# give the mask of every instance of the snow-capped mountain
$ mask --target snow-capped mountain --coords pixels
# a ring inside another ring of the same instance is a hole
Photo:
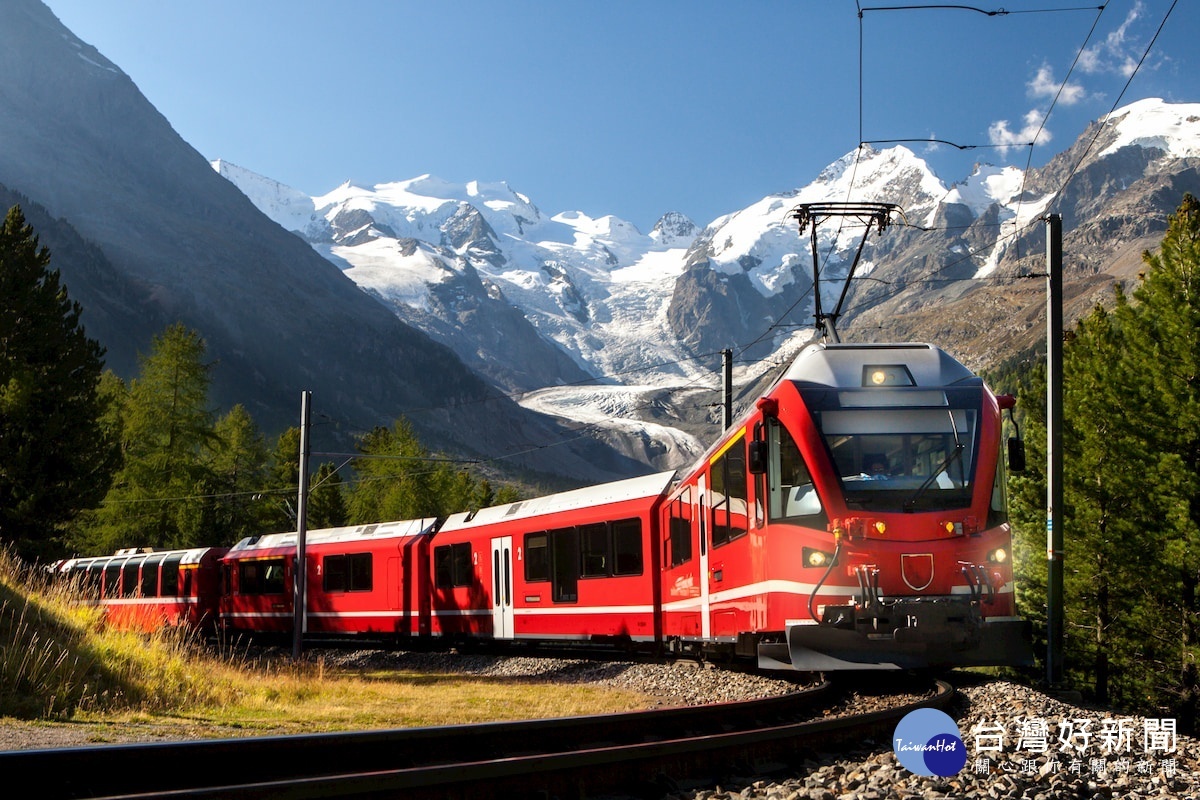
[[[741,382],[753,380],[811,335],[813,271],[811,244],[788,215],[798,204],[846,200],[896,203],[902,210],[884,236],[869,236],[847,306],[843,335],[859,339],[922,338],[960,344],[961,357],[982,366],[1016,349],[1036,302],[1003,303],[1013,291],[1009,277],[1044,252],[1037,221],[1053,204],[1080,229],[1087,218],[1110,215],[1152,177],[1177,176],[1184,187],[1196,184],[1193,160],[1200,151],[1200,106],[1144,100],[1117,111],[1041,171],[981,164],[963,181],[946,185],[914,151],[901,146],[878,150],[864,144],[829,166],[810,184],[722,216],[701,229],[681,214],[666,214],[648,235],[615,216],[592,218],[572,210],[547,216],[527,197],[503,183],[451,183],[429,176],[368,187],[347,184],[313,198],[223,161],[212,164],[270,217],[299,236],[403,319],[454,349],[465,362],[507,390],[523,394],[523,404],[596,426],[617,418],[687,417],[686,407],[701,407],[700,417],[710,417],[720,349],[737,351]],[[823,307],[833,307],[863,229],[852,224],[818,228]],[[702,449],[689,436],[641,427],[629,453],[667,466]],[[1111,281],[1103,262],[1131,240],[1165,227],[1165,217],[1182,196],[1182,189],[1161,199],[1165,213],[1141,215],[1125,237],[1106,237],[1090,273]]]

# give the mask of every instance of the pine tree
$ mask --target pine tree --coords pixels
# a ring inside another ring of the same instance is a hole
[[[333,463],[326,462],[321,465],[311,479],[307,509],[307,528],[312,529],[346,526],[349,519],[349,513],[342,489],[343,482]]]
[[[1153,688],[1147,672],[1135,668],[1160,656],[1142,628],[1159,592],[1154,577],[1161,573],[1162,531],[1152,523],[1156,513],[1155,496],[1146,490],[1145,480],[1157,467],[1138,420],[1141,406],[1139,393],[1120,389],[1138,383],[1139,366],[1130,359],[1125,327],[1118,320],[1129,321],[1128,307],[1118,293],[1116,315],[1098,307],[1079,324],[1064,353],[1064,456],[1069,468],[1064,471],[1064,529],[1071,539],[1066,548],[1065,569],[1067,660],[1077,685],[1090,681],[1091,697],[1100,704],[1139,705]]]
[[[358,448],[366,457],[357,461],[355,484],[348,497],[349,519],[353,525],[391,520],[446,516],[453,513],[479,508],[492,502],[510,502],[517,499],[516,491],[506,487],[495,493],[487,482],[479,481],[447,459],[433,455],[422,445],[410,423],[401,417],[389,428],[378,427],[361,438]]]
[[[389,520],[408,519],[439,515],[442,504],[433,492],[434,476],[438,467],[419,440],[409,422],[402,418],[395,421],[392,428],[377,427],[361,438],[356,448],[367,458],[359,459],[355,466],[356,484],[349,498],[350,521],[354,524],[366,524]]]
[[[1200,202],[1188,193],[1171,219],[1158,254],[1144,253],[1146,268],[1129,311],[1130,358],[1135,359],[1141,371],[1129,390],[1137,390],[1144,408],[1137,421],[1157,458],[1156,470],[1144,477],[1145,490],[1156,498],[1159,513],[1147,522],[1163,532],[1162,570],[1175,580],[1164,594],[1160,614],[1176,624],[1173,644],[1175,684],[1181,726],[1193,731],[1200,720],[1200,682],[1195,661],[1200,657]]]
[[[1130,301],[1118,288],[1112,313],[1099,309],[1081,322],[1064,347],[1065,486],[1066,660],[1068,679],[1099,700],[1142,711],[1160,713],[1165,708],[1178,719],[1181,731],[1197,730],[1200,685],[1195,666],[1200,653],[1200,345],[1200,204],[1189,194],[1173,217],[1158,254],[1144,254],[1147,268]],[[1031,470],[1010,483],[1018,555],[1030,557],[1026,564],[1019,560],[1022,612],[1037,620],[1043,615],[1045,562],[1035,557],[1046,534],[1038,512],[1045,504],[1045,484],[1038,470],[1044,461],[1044,417],[1038,405],[1044,395],[1044,379],[1033,382],[1032,402],[1024,403]]]
[[[203,532],[200,544],[217,544],[237,541],[247,536],[263,533],[270,518],[269,504],[260,494],[268,479],[268,456],[264,438],[244,407],[238,404],[216,423],[214,430],[216,447],[210,453],[209,467],[215,480],[212,502],[215,523],[211,531]]]
[[[220,485],[211,465],[212,455],[219,446],[208,398],[211,365],[204,363],[205,343],[198,333],[176,323],[154,338],[150,354],[141,358],[139,376],[131,382],[123,409],[122,464],[102,505],[81,537],[83,548],[95,553],[131,546],[188,547],[209,542],[218,526],[211,497]]]
[[[26,223],[19,207],[10,208],[0,229],[0,371],[0,539],[15,546],[19,554],[29,558],[48,557],[60,550],[63,527],[104,496],[117,462],[116,450],[100,423],[107,409],[98,389],[103,365],[103,349],[86,335],[80,320],[83,309],[69,298],[58,271],[49,269],[51,257]]]

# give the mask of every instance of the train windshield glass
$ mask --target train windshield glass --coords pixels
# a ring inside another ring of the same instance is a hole
[[[910,393],[918,405],[902,405],[906,396],[904,390],[872,395],[867,392],[805,392],[842,484],[846,505],[852,509],[870,511],[925,511],[969,507],[975,474],[981,393],[979,389]],[[930,403],[930,394],[937,394],[938,403]]]

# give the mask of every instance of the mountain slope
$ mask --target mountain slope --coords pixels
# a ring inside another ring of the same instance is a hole
[[[203,333],[214,365],[213,399],[223,407],[242,401],[268,431],[297,423],[300,391],[312,390],[317,411],[335,421],[343,436],[408,415],[432,444],[477,456],[529,452],[532,443],[555,445],[576,435],[519,408],[473,374],[448,349],[405,324],[302,241],[267,219],[241,192],[214,173],[206,160],[181,139],[115,64],[71,34],[40,2],[9,0],[0,36],[0,182],[64,221],[99,250],[137,298],[124,309],[85,308],[85,326],[106,314],[127,316],[140,307],[153,322],[179,320]],[[609,450],[586,440],[523,460],[525,465],[590,481],[640,468]],[[106,340],[110,363],[125,370],[136,361],[128,346],[148,347],[144,324],[136,341]],[[55,261],[71,290],[86,296],[88,275],[64,255]],[[463,425],[466,407],[477,423]]]
[[[719,350],[732,347],[739,357],[738,383],[748,388],[811,332],[813,318],[812,246],[788,215],[798,204],[846,200],[896,203],[902,210],[884,236],[869,236],[838,327],[846,340],[931,340],[948,347],[975,368],[986,368],[1035,346],[1044,336],[1044,285],[1019,276],[1044,273],[1044,213],[1063,213],[1068,259],[1066,274],[1069,319],[1110,298],[1113,281],[1129,281],[1141,266],[1140,251],[1155,245],[1184,191],[1199,192],[1194,167],[1200,147],[1200,106],[1144,100],[1119,110],[1039,171],[979,164],[971,176],[947,185],[911,149],[860,147],[832,164],[804,188],[773,196],[717,219],[701,230],[680,215],[667,215],[648,237],[623,220],[564,212],[548,218],[526,197],[504,184],[451,184],[429,176],[371,187],[345,185],[314,199],[227,164],[213,165],[283,226],[295,231],[362,286],[389,303],[397,315],[446,343],[483,374],[508,389],[525,392],[523,404],[585,423],[611,426],[627,451],[654,458],[636,439],[658,439],[662,467],[695,451],[700,440],[679,434],[711,435]],[[863,230],[852,223],[822,226],[817,233],[824,309],[833,309]],[[631,419],[673,426],[630,432]],[[574,388],[581,372],[609,385]]]

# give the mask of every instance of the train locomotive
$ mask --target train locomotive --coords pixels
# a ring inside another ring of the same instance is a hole
[[[963,365],[932,344],[817,344],[807,346],[778,381],[688,471],[660,473],[450,516],[308,532],[304,623],[308,634],[389,637],[401,642],[498,641],[609,642],[670,652],[754,656],[763,667],[817,671],[1026,664],[1032,660],[1026,623],[1015,615],[1001,414],[1013,399],[996,396]],[[228,548],[67,560],[59,571],[83,574],[115,624],[147,626],[169,620],[255,634],[292,632],[296,533],[250,537]]]

